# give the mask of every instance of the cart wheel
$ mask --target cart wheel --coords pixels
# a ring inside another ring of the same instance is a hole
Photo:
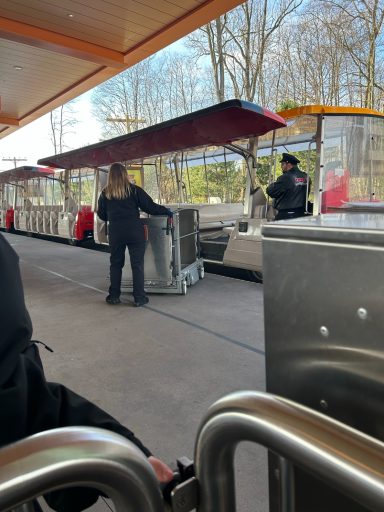
[[[186,280],[183,280],[182,285],[182,295],[186,295],[187,291],[187,284]]]
[[[205,274],[204,267],[201,267],[198,269],[199,279],[203,279]]]
[[[262,272],[254,271],[250,270],[249,269],[248,274],[251,280],[255,282],[262,283],[263,281],[263,276]]]

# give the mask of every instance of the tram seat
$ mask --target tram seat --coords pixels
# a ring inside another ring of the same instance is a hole
[[[235,225],[236,221],[243,213],[244,207],[242,203],[218,203],[216,204],[204,204],[198,205],[199,215],[199,221],[200,231],[216,229],[222,229],[226,227],[231,227]]]
[[[64,238],[73,239],[74,237],[74,227],[76,216],[76,212],[60,212],[58,216],[58,235]]]
[[[37,229],[37,207],[35,206],[33,206],[30,211],[30,223],[29,227],[31,232],[35,232],[35,234],[38,230]]]
[[[19,212],[18,219],[19,229],[22,231],[30,231],[30,211],[26,210],[20,210]]]
[[[170,203],[165,205],[171,209],[195,209],[199,211],[199,231],[205,231],[220,230],[226,227],[230,227],[235,226],[236,220],[243,215],[244,206],[243,203],[216,203],[212,204],[208,203],[186,203],[172,204]]]
[[[260,218],[262,219],[267,217],[268,203],[266,196],[262,188],[258,187],[254,193],[250,194],[249,198],[250,202],[249,209],[250,218],[255,218],[259,219]]]
[[[36,212],[36,229],[37,233],[44,234],[43,217],[44,210],[43,206],[39,206]]]
[[[51,234],[50,218],[51,210],[51,206],[45,206],[43,211],[42,212],[42,227],[43,231],[41,231],[45,234]]]
[[[58,222],[60,210],[62,207],[59,205],[55,205],[51,207],[50,216],[50,231],[52,235],[59,235],[58,228]]]
[[[349,171],[342,168],[337,168],[333,169],[327,169],[325,177],[325,186],[321,198],[321,213],[327,213],[327,211],[342,207],[345,203],[349,201],[350,175]]]

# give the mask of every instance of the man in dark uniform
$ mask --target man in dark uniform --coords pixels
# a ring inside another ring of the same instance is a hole
[[[307,197],[307,193],[309,193],[308,178],[307,174],[299,169],[297,165],[300,161],[293,155],[287,153],[283,153],[281,164],[283,174],[273,183],[268,186],[266,190],[267,194],[274,199],[273,203],[273,207],[278,210],[275,220],[289,219],[304,216],[306,211]]]

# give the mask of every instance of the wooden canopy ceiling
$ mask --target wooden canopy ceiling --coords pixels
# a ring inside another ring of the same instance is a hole
[[[12,132],[83,93],[149,56],[238,5],[245,0],[0,0],[0,139]]]

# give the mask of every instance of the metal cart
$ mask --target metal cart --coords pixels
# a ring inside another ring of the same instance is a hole
[[[197,209],[179,209],[174,212],[173,223],[169,223],[168,216],[155,216],[142,220],[148,229],[148,240],[145,255],[145,288],[147,293],[173,293],[185,295],[188,287],[204,277],[204,269],[203,260],[200,256],[199,231],[199,214]],[[122,281],[122,292],[132,292],[132,275],[128,251],[126,257],[126,264],[123,270]]]

